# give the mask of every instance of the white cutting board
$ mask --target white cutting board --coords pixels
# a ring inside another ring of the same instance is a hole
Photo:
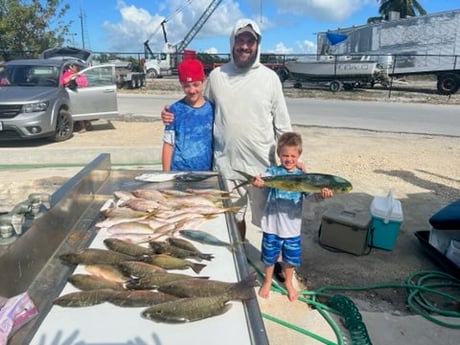
[[[127,345],[167,345],[172,344],[203,345],[220,344],[237,345],[251,344],[246,316],[242,302],[238,301],[232,301],[232,306],[229,311],[221,315],[194,322],[182,324],[173,324],[159,323],[142,318],[140,314],[145,308],[121,308],[108,303],[82,308],[68,308],[57,306],[53,306],[36,333],[30,344],[37,345],[110,345],[122,344]],[[227,248],[200,244],[192,241],[197,248],[205,253],[212,253],[216,257],[211,261],[201,261],[208,265],[200,272],[199,276],[208,276],[213,279],[231,282],[237,282],[236,265],[232,254]],[[202,224],[198,229],[207,231],[222,240],[230,242],[224,214]],[[105,248],[103,241],[107,236],[105,231],[101,229],[89,248]],[[70,284],[67,283],[60,295],[78,290]],[[193,275],[197,275],[190,269],[173,271]],[[74,273],[87,273],[83,267],[78,265]]]

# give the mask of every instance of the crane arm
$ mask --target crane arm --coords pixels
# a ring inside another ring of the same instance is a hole
[[[212,0],[211,2],[203,13],[198,20],[189,31],[184,38],[180,43],[176,45],[176,52],[180,53],[184,50],[197,34],[201,29],[215,10],[220,4],[223,0]]]

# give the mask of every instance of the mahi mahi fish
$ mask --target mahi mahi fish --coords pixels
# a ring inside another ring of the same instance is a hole
[[[320,192],[324,187],[332,190],[335,194],[348,192],[352,190],[352,184],[347,180],[339,176],[319,173],[304,173],[300,174],[291,174],[261,177],[263,178],[265,187],[276,188],[290,191],[311,192],[315,193]],[[246,173],[238,170],[233,170],[245,177],[247,180],[233,189],[251,183],[255,176]]]
[[[227,290],[223,293],[218,295],[206,297],[200,297],[182,298],[173,301],[162,303],[144,310],[141,315],[147,319],[158,322],[177,323],[190,322],[199,320],[223,314],[231,308],[230,300],[246,300],[254,298],[253,279],[248,280],[243,280],[238,283],[232,288]]]

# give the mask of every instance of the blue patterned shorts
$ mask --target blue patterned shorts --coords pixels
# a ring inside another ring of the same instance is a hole
[[[292,237],[288,238],[282,238],[274,234],[263,233],[262,241],[261,258],[262,262],[267,266],[274,265],[278,260],[280,253],[282,254],[282,260],[283,262],[293,266],[299,266],[301,263],[301,236]]]

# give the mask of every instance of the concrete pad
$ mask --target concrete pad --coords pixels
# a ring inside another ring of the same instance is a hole
[[[257,297],[261,311],[264,315],[264,322],[268,336],[271,345],[298,344],[314,345],[325,343],[316,339],[325,339],[336,344],[336,337],[331,327],[318,311],[314,310],[305,302],[298,300],[292,302],[288,300],[287,296],[276,291],[272,290],[268,299]],[[246,252],[250,265],[260,272],[263,272],[263,265],[260,259],[260,246],[262,235],[261,230],[248,222],[247,223],[247,240],[245,244]],[[294,278],[293,284],[299,292],[306,288],[301,282]],[[284,289],[283,283],[278,285]],[[306,332],[298,331],[298,328]],[[263,277],[259,278],[262,282]]]

